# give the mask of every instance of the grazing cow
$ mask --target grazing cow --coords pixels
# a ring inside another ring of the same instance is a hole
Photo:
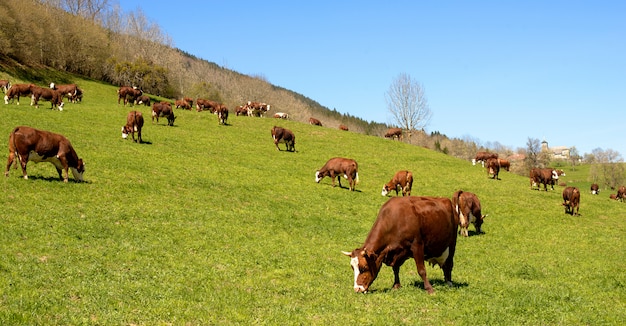
[[[477,234],[482,233],[481,229],[484,219],[488,215],[482,215],[480,202],[477,196],[473,193],[459,190],[453,194],[452,200],[454,207],[458,210],[459,216],[459,221],[460,229],[459,233],[465,237],[469,236],[468,227],[471,222],[474,226]]]
[[[33,84],[14,84],[7,90],[5,96],[4,95],[5,104],[9,104],[9,101],[15,98],[17,98],[17,105],[19,105],[19,100],[21,96],[25,96],[24,97],[28,96],[32,94],[32,88],[37,87]],[[31,103],[32,105],[32,100]]]
[[[346,125],[340,124],[338,128],[341,130],[345,131],[349,131],[348,127]]]
[[[127,139],[128,134],[132,134],[132,138],[134,142],[142,143],[142,128],[144,123],[144,119],[140,111],[130,111],[127,116],[127,120],[126,125],[122,127],[122,138]],[[137,141],[135,138],[135,131],[139,135]]]
[[[60,92],[54,89],[35,86],[31,88],[32,96],[32,104],[39,108],[38,102],[40,98],[50,101],[51,105],[51,110],[57,107],[59,111],[62,111],[64,103],[62,100],[63,96]]]
[[[498,159],[499,164],[501,168],[507,171],[511,170],[510,169],[510,162],[508,160],[504,159]]]
[[[488,176],[493,174],[492,179],[495,179],[500,180],[498,174],[499,176],[500,166],[500,160],[496,158],[491,158],[487,160],[486,164],[486,168]]]
[[[206,99],[199,98],[196,100],[196,104],[197,112],[203,111],[208,109],[211,113],[216,113],[216,112],[222,105],[222,104],[215,101],[208,100]]]
[[[400,128],[389,128],[384,136],[385,138],[389,138],[393,140],[395,138],[396,138],[400,141],[403,137],[402,129]]]
[[[290,116],[286,113],[282,112],[278,112],[274,114],[274,118],[281,119],[288,119],[289,117]]]
[[[64,182],[68,182],[68,170],[71,169],[74,179],[78,181],[83,181],[83,174],[85,170],[85,166],[83,160],[78,157],[69,140],[62,135],[42,130],[35,129],[27,126],[19,126],[12,131],[9,138],[9,156],[5,172],[5,176],[9,176],[9,170],[14,161],[16,156],[21,166],[24,179],[28,179],[26,168],[28,161],[41,162],[50,162],[55,166],[59,176]]]
[[[146,106],[150,106],[151,104],[151,100],[149,96],[145,95],[141,95],[136,98],[135,102],[140,105],[143,104]]]
[[[248,116],[253,116],[260,117],[270,110],[270,105],[263,103],[258,102],[248,101],[246,105],[248,112]]]
[[[414,258],[418,273],[423,281],[424,289],[430,294],[435,293],[427,277],[425,262],[442,267],[445,283],[452,287],[452,272],[457,238],[458,214],[449,198],[407,196],[409,197],[392,197],[382,206],[374,223],[363,245],[351,252],[341,252],[351,258],[350,263],[354,273],[354,291],[358,293],[367,293],[380,271],[383,263],[392,267],[394,275],[393,290],[401,287],[399,276],[400,266],[410,258]]]
[[[482,166],[484,167],[486,161],[491,158],[498,159],[498,155],[497,153],[483,152],[478,152],[472,162],[474,166],[477,162],[481,162]]]
[[[359,180],[358,175],[358,165],[355,160],[346,158],[335,157],[327,161],[324,166],[315,173],[315,180],[318,184],[324,177],[329,176],[332,181],[332,186],[335,187],[335,176],[337,179],[341,188],[340,176],[342,175],[349,181],[349,188],[352,192]]]
[[[154,123],[154,119],[156,118],[158,124],[159,118],[160,117],[166,117],[168,121],[168,126],[172,126],[174,125],[175,117],[170,103],[168,102],[162,102],[158,103],[154,103],[152,107],[152,123]]]
[[[617,200],[617,195],[615,194],[610,194],[609,198],[615,200]]]
[[[562,206],[565,206],[565,213],[573,215],[579,215],[580,193],[579,189],[576,187],[566,187],[563,191],[562,196],[564,201]],[[574,209],[576,210],[574,213]]]
[[[183,100],[187,102],[189,104],[190,108],[190,111],[192,107],[193,109],[193,105],[194,101],[192,98],[187,97],[183,97]]]
[[[120,100],[123,99],[124,106],[128,103],[135,103],[136,100],[139,96],[143,95],[143,91],[137,88],[138,87],[125,86],[121,86],[118,90],[117,92],[118,96],[118,104],[120,104]]]
[[[248,111],[246,107],[244,106],[238,106],[235,111],[237,116],[242,115],[246,116]]]
[[[78,95],[78,86],[75,84],[56,85],[55,83],[51,83],[49,88],[56,90],[61,93],[62,98],[66,96],[71,103],[75,103],[77,101]]]
[[[616,199],[623,202],[626,197],[626,187],[624,186],[620,186],[618,189],[616,196]]]
[[[187,101],[184,99],[178,99],[180,100],[175,100],[175,108],[177,109],[181,108],[183,109],[190,110],[192,109],[192,105]]]
[[[7,94],[6,93],[11,86],[10,82],[7,80],[0,80],[0,89],[2,89],[3,93]]]
[[[216,114],[217,112],[218,118],[218,124],[225,125],[227,124],[227,121],[229,113],[228,108],[222,105],[220,105],[217,109]]]
[[[403,196],[410,196],[412,187],[413,179],[413,175],[411,171],[405,170],[401,170],[396,172],[392,179],[386,184],[383,187],[381,193],[382,196],[386,196],[391,190],[395,190],[397,197],[398,195],[398,187],[400,187]]]
[[[311,125],[322,126],[322,125],[321,121],[315,118],[311,117],[309,118],[309,122]]]
[[[595,183],[593,184],[592,184],[590,188],[591,194],[597,195],[598,193],[599,195],[599,185]]]
[[[294,133],[290,130],[285,128],[274,126],[271,131],[272,137],[274,141],[276,148],[280,151],[278,144],[280,141],[284,142],[286,146],[286,150],[293,152],[295,151],[295,137]]]
[[[539,188],[537,189],[540,190],[540,185],[543,184],[544,186],[544,190],[547,191],[547,185],[551,185],[552,190],[554,190],[554,185],[558,180],[559,176],[559,172],[556,170],[548,168],[542,169],[536,168],[531,169],[529,174],[530,182],[530,189],[532,190],[535,185]]]

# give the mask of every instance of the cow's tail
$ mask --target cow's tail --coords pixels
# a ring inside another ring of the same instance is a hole
[[[358,166],[355,162],[354,167],[356,176],[355,174],[355,184],[359,184],[360,180],[359,179],[358,170]]]
[[[462,204],[460,198],[463,192],[462,190],[457,190],[453,195],[452,200],[454,208],[455,214],[455,218],[457,222],[457,224],[461,226],[462,229],[467,226],[469,222],[467,218],[463,213],[461,208]]]

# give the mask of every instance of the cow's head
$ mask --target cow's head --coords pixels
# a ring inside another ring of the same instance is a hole
[[[125,139],[129,136],[127,135],[132,132],[131,128],[128,126],[123,126],[121,132],[122,130],[122,138]]]
[[[377,255],[372,252],[368,252],[368,250],[364,248],[358,248],[350,252],[341,252],[345,255],[350,257],[350,264],[354,273],[354,291],[358,293],[367,293],[370,286],[376,278],[379,270],[376,260]]]
[[[85,165],[82,159],[83,158],[79,158],[77,163],[77,167],[75,168],[72,167],[71,169],[74,179],[80,182],[84,182],[83,175],[85,171]]]
[[[557,180],[559,179],[559,175],[557,170],[552,170],[552,178],[553,180]]]
[[[388,186],[390,185],[385,184],[382,189],[381,194],[382,196],[386,196],[392,189],[392,188]]]
[[[316,171],[315,176],[315,181],[318,183],[326,176],[318,171]]]

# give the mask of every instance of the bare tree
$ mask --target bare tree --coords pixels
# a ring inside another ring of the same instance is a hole
[[[432,115],[425,94],[423,86],[406,73],[402,73],[392,83],[385,95],[388,110],[399,127],[408,131],[410,137],[412,131],[424,128],[429,122]]]
[[[591,151],[597,160],[592,165],[590,171],[590,179],[593,181],[602,180],[602,183],[612,189],[621,185],[624,181],[624,165],[622,164],[623,160],[620,153],[611,149],[603,150],[601,148],[597,148]]]

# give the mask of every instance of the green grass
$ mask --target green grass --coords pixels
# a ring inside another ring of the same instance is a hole
[[[608,192],[592,197],[583,185],[579,217],[566,215],[561,204],[561,186],[550,192],[530,191],[527,178],[501,171],[501,181],[488,179],[484,169],[446,155],[385,139],[288,121],[230,116],[229,126],[219,126],[215,115],[177,110],[175,127],[150,122],[149,108],[137,105],[147,119],[143,134],[145,145],[122,139],[120,129],[130,108],[117,105],[116,87],[76,79],[85,92],[84,103],[67,105],[63,112],[23,105],[0,105],[4,116],[0,129],[0,152],[7,153],[8,134],[16,125],[27,125],[65,134],[86,163],[85,183],[60,183],[52,164],[28,164],[29,180],[23,180],[18,169],[2,180],[0,246],[0,325],[77,324],[121,325],[290,324],[325,325],[358,324],[505,324],[545,324],[572,325],[623,324],[626,319],[625,205],[608,199]],[[381,205],[387,200],[379,194],[382,186],[399,169],[410,169],[415,175],[413,194],[450,197],[457,188],[477,193],[487,216],[483,234],[458,239],[452,288],[445,287],[441,269],[428,267],[428,274],[436,294],[426,295],[412,259],[401,268],[402,289],[392,291],[392,269],[384,267],[368,295],[356,295],[352,289],[352,272],[342,250],[352,250],[363,242]],[[335,155],[358,160],[360,180],[355,192],[331,187],[328,177],[319,184],[314,182],[314,171]],[[277,152],[269,134],[274,124],[294,130],[297,153]]]

